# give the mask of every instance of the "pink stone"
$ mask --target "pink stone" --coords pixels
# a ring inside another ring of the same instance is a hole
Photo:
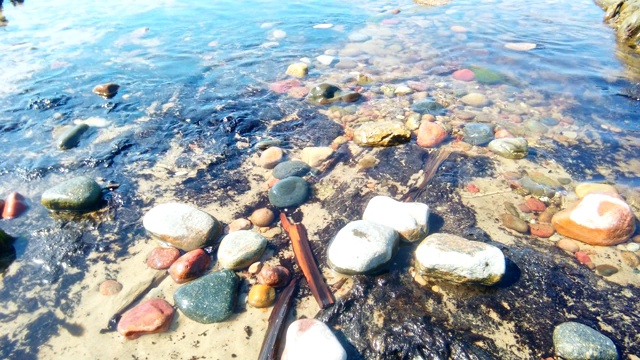
[[[525,202],[528,208],[535,212],[541,212],[545,210],[546,209],[546,205],[541,201],[535,198],[531,197],[532,198],[528,198]]]
[[[303,98],[309,93],[309,89],[307,87],[301,86],[295,86],[297,87],[293,87],[287,91],[287,95],[293,98],[294,98],[298,99]]]
[[[157,247],[152,250],[147,259],[147,266],[153,269],[160,270],[168,269],[180,256],[180,251],[176,248],[171,247],[169,248]]]
[[[395,25],[399,23],[400,21],[396,19],[385,19],[381,21],[381,24],[386,25]]]
[[[412,81],[408,81],[407,83],[408,87],[418,92],[425,91],[428,89],[428,84],[424,82]]]
[[[522,203],[518,205],[519,210],[524,213],[531,213],[532,211],[527,205],[526,203]]]
[[[229,224],[228,229],[228,233],[240,230],[247,230],[251,228],[252,224],[249,220],[242,218],[233,221]]]
[[[106,280],[100,284],[99,290],[101,294],[106,296],[110,296],[114,295],[118,293],[122,290],[122,285],[118,282],[114,280]]]
[[[175,310],[166,300],[155,298],[157,299],[151,299],[135,307],[123,314],[117,326],[117,330],[121,335],[130,340],[135,339],[143,335],[164,332],[168,330],[172,322]]]
[[[588,255],[585,252],[581,251],[576,251],[574,255],[579,262],[583,264],[587,264],[592,263],[592,261]]]
[[[474,183],[470,183],[466,185],[466,190],[471,193],[478,193],[480,191],[478,187]]]
[[[211,260],[208,254],[203,249],[197,249],[186,253],[173,263],[169,269],[169,274],[176,283],[181,284],[197,278],[205,272],[209,266]]]
[[[442,143],[448,136],[446,130],[440,125],[435,123],[429,122],[422,122],[418,130],[417,139],[417,143],[419,146],[429,148],[434,147]]]
[[[294,87],[298,87],[304,85],[299,80],[295,79],[288,79],[286,80],[278,81],[270,84],[269,87],[270,90],[280,94],[287,93],[290,89]]]
[[[475,75],[472,70],[466,69],[462,69],[455,71],[452,75],[453,78],[460,81],[471,81],[475,79]]]
[[[587,195],[575,205],[555,214],[552,219],[552,223],[556,231],[560,234],[583,242],[591,245],[608,246],[619,244],[629,239],[635,233],[635,217],[630,207],[623,199],[606,194],[596,193]]]
[[[24,197],[17,192],[13,192],[7,196],[5,203],[4,201],[4,206],[2,210],[2,218],[6,219],[10,219],[15,218],[19,216],[26,211],[27,207]]]
[[[556,232],[550,224],[531,223],[533,224],[529,224],[530,231],[532,235],[543,238],[548,238]]]

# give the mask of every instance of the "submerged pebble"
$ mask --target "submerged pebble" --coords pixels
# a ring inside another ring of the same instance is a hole
[[[309,185],[304,179],[295,176],[291,176],[277,182],[269,191],[269,200],[272,205],[279,208],[287,208],[301,205],[306,201],[309,195]]]
[[[463,132],[463,141],[472,145],[483,145],[489,143],[494,137],[493,127],[491,125],[482,123],[469,123],[464,127]]]
[[[120,283],[114,280],[106,280],[100,284],[99,291],[102,295],[109,296],[115,295],[121,291],[123,287]]]
[[[235,270],[247,267],[260,258],[267,245],[267,240],[261,235],[255,232],[248,230],[240,230],[231,233],[225,236],[220,243],[217,254],[219,266],[225,269]]]
[[[518,232],[524,234],[528,233],[529,227],[527,223],[518,217],[513,215],[509,213],[501,214],[501,220],[504,226],[510,229]]]
[[[67,150],[73,148],[77,146],[83,134],[89,130],[89,126],[84,123],[75,126],[71,128],[61,135],[58,140],[57,145],[59,149],[63,150]]]
[[[250,216],[249,219],[253,224],[259,227],[264,227],[268,226],[272,223],[275,218],[275,214],[270,209],[266,208],[256,209]]]
[[[520,159],[526,157],[528,153],[528,144],[525,138],[501,138],[499,139],[495,139],[489,142],[488,147],[490,150],[496,154],[509,159]]]
[[[615,266],[607,264],[604,264],[596,266],[596,272],[600,275],[607,277],[617,273],[619,270]]]
[[[180,287],[174,294],[174,301],[177,307],[186,317],[197,322],[206,324],[223,321],[230,317],[233,311],[237,298],[238,278],[232,271],[226,270],[221,270],[204,276]]]
[[[169,268],[169,274],[174,281],[179,284],[182,284],[197,278],[201,275],[208,269],[211,259],[205,251],[201,249],[197,249],[186,253],[176,260]]]
[[[180,256],[180,252],[177,248],[171,247],[166,248],[164,247],[155,247],[150,253],[148,257],[146,262],[148,267],[158,270],[168,269]]]
[[[290,278],[290,273],[288,269],[282,266],[265,266],[261,269],[259,274],[257,275],[257,279],[260,284],[268,285],[275,288],[282,287],[286,286],[289,282]]]
[[[117,329],[118,333],[130,340],[135,339],[143,335],[159,333],[167,331],[169,328],[173,319],[175,311],[173,307],[165,300],[156,298],[148,300],[136,306],[123,314],[118,324]]]

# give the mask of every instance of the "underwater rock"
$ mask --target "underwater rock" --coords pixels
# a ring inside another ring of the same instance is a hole
[[[460,98],[461,102],[467,105],[474,107],[483,107],[489,104],[490,102],[488,98],[484,95],[479,93],[470,93]]]
[[[123,287],[120,283],[114,280],[107,280],[103,282],[102,282],[99,287],[99,291],[102,295],[109,296],[115,295],[121,291]]]
[[[329,66],[334,62],[335,58],[334,56],[326,55],[320,55],[316,57],[316,60],[323,65],[328,66]]]
[[[420,125],[418,129],[417,136],[417,144],[422,147],[431,148],[436,146],[440,144],[446,140],[448,135],[446,129],[442,125],[430,122],[424,121]]]
[[[481,123],[469,123],[464,126],[463,132],[463,141],[472,145],[483,145],[488,143],[494,139],[494,134],[492,125]]]
[[[80,176],[66,181],[47,190],[42,194],[41,203],[50,210],[61,211],[81,211],[94,209],[101,197],[101,188],[94,180],[84,176]]]
[[[617,189],[613,186],[608,184],[596,183],[579,183],[575,188],[575,192],[578,198],[583,199],[587,194],[599,193],[603,193],[618,194]]]
[[[15,218],[19,216],[26,211],[27,205],[24,197],[17,192],[13,192],[8,195],[4,204],[5,205],[0,204],[0,211],[2,215],[1,218],[6,219],[11,219]]]
[[[297,206],[303,204],[307,199],[309,195],[309,184],[303,179],[296,176],[291,176],[279,181],[270,189],[268,197],[271,204],[276,207],[285,208]]]
[[[554,228],[549,224],[531,223],[529,225],[529,229],[532,235],[542,238],[548,238],[554,234],[555,232]]]
[[[275,147],[270,147],[263,151],[259,158],[259,162],[260,166],[266,169],[271,169],[275,167],[282,160],[284,153],[282,149],[274,146]]]
[[[363,146],[382,147],[398,145],[410,141],[411,133],[401,122],[389,120],[390,121],[371,122],[365,123],[353,131],[353,139],[358,145]]]
[[[253,285],[249,291],[247,298],[247,303],[253,307],[258,308],[265,308],[271,306],[275,302],[276,294],[275,289],[270,286],[261,284]]]
[[[473,66],[471,68],[475,76],[476,81],[482,84],[490,85],[500,83],[504,81],[505,79],[503,75],[497,72],[487,69],[479,67]]]
[[[330,147],[307,147],[302,150],[300,155],[302,160],[310,166],[313,167],[317,167],[323,164],[335,151]]]
[[[204,276],[180,287],[174,294],[174,301],[178,309],[187,317],[192,320],[205,324],[224,321],[231,316],[237,298],[238,278],[232,271],[226,270],[221,270]]]
[[[453,71],[452,77],[456,80],[463,81],[467,82],[475,80],[475,76],[474,72],[468,69],[461,69],[454,72]]]
[[[120,87],[118,84],[112,83],[108,83],[104,84],[101,84],[94,87],[93,90],[94,93],[105,98],[109,99],[115,96],[117,93]]]
[[[296,360],[300,359],[311,360],[347,360],[347,353],[329,327],[321,321],[313,319],[299,319],[290,324],[287,330],[285,348],[282,355],[282,360]]]
[[[341,89],[334,85],[323,83],[313,87],[309,92],[306,99],[309,102],[318,105],[327,104],[335,102],[341,100],[342,94]]]
[[[578,252],[580,249],[579,244],[574,241],[573,240],[564,238],[556,242],[556,246],[561,249],[566,251],[572,253],[572,254]]]
[[[294,79],[289,79],[285,80],[274,82],[269,85],[269,89],[274,92],[281,94],[286,93],[293,88],[297,87],[301,87],[303,84],[300,80]]]
[[[379,270],[390,262],[397,249],[399,242],[399,237],[397,232],[393,228],[373,222],[365,220],[351,221],[339,231],[329,245],[327,249],[327,261],[332,268],[341,273],[346,275],[370,273]]]
[[[264,227],[268,226],[272,223],[275,218],[273,211],[267,208],[261,208],[256,210],[250,215],[249,219],[253,224],[259,227]]]
[[[610,276],[617,273],[620,270],[614,266],[607,264],[602,264],[595,267],[596,272],[600,275],[606,277]]]
[[[525,234],[528,232],[529,228],[528,224],[517,216],[515,216],[509,213],[503,213],[501,217],[502,224],[506,227],[517,232]]]
[[[427,99],[413,104],[411,107],[412,111],[422,114],[430,114],[435,116],[440,115],[445,115],[446,111],[445,107],[441,104],[431,99]]]
[[[527,206],[531,211],[536,212],[542,212],[546,210],[546,206],[543,202],[538,199],[534,197],[530,197],[525,200],[526,207]]]
[[[494,153],[503,157],[510,159],[520,159],[526,157],[528,153],[528,144],[525,138],[501,138],[499,139],[494,139],[488,144],[488,148]]]
[[[239,230],[225,236],[220,243],[217,254],[220,267],[231,270],[235,270],[247,267],[260,258],[267,245],[267,240],[261,235],[255,232],[248,230]]]
[[[552,219],[552,224],[559,234],[584,242],[591,245],[607,246],[619,244],[629,239],[635,231],[635,217],[632,210],[626,202],[618,198],[604,194],[588,194],[578,203],[555,214]]]
[[[148,257],[146,262],[147,266],[153,269],[160,270],[168,269],[180,256],[180,252],[177,248],[171,247],[167,248],[163,247],[155,247],[150,253]]]
[[[257,277],[257,281],[261,284],[268,285],[275,288],[282,287],[286,286],[289,282],[290,278],[290,273],[288,269],[282,266],[264,266],[260,271]]]
[[[509,49],[510,50],[524,52],[529,51],[534,49],[538,46],[534,43],[518,42],[520,43],[506,43],[504,46],[505,49]]]
[[[598,360],[618,360],[618,353],[614,343],[606,336],[588,326],[575,322],[565,322],[555,327],[553,334],[553,341],[556,355],[563,359],[570,360],[599,359]]]
[[[146,213],[143,219],[143,225],[150,234],[162,243],[167,243],[175,247],[184,251],[189,251],[204,247],[208,245],[219,237],[222,232],[222,226],[214,217],[207,213],[189,205],[181,203],[164,203],[156,206]]]
[[[126,312],[122,316],[117,327],[118,333],[130,340],[135,339],[143,335],[165,332],[169,329],[174,316],[174,308],[167,301],[157,298],[148,300]]]
[[[459,283],[476,283],[486,285],[491,285],[496,283],[502,278],[506,271],[505,258],[501,250],[494,246],[480,242],[468,240],[453,234],[437,233],[429,236],[423,240],[415,251],[415,255],[420,273],[427,276]]]
[[[397,201],[387,196],[374,196],[368,203],[363,213],[362,219],[390,227],[397,231],[401,236],[403,240],[410,242],[421,241],[428,233],[428,227],[429,209],[428,205],[422,203],[414,202],[409,203]]]
[[[199,277],[208,269],[211,259],[205,251],[201,249],[197,249],[190,251],[178,258],[170,267],[168,272],[171,277],[176,283],[181,284],[190,281]]]
[[[71,128],[61,135],[58,140],[57,145],[59,149],[63,150],[67,150],[76,147],[78,144],[82,135],[89,130],[89,126],[84,123],[75,126]]]
[[[230,224],[229,222],[228,226],[224,229],[226,233],[229,233],[241,230],[247,230],[251,229],[252,225],[251,221],[247,219],[241,218],[233,220]]]
[[[308,73],[308,65],[305,63],[300,62],[296,63],[290,64],[286,71],[286,74],[297,78],[301,78],[305,77]]]
[[[301,177],[306,175],[310,170],[310,166],[306,163],[302,161],[296,160],[291,160],[280,163],[272,170],[272,174],[275,178],[280,179],[284,179],[291,176]]]

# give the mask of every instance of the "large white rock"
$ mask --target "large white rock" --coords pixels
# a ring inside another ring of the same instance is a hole
[[[224,237],[219,246],[217,254],[218,262],[223,269],[235,270],[247,267],[260,258],[266,247],[268,241],[263,236],[255,232],[248,230],[239,230],[228,234]]]
[[[337,233],[335,237],[330,244],[327,251],[327,258],[329,265],[337,271],[341,273],[349,275],[366,273],[375,271],[385,266],[392,258],[399,244],[399,237],[396,231],[388,226],[364,220],[357,220],[349,223]]]
[[[385,196],[376,196],[370,200],[363,214],[363,219],[391,227],[397,231],[401,235],[404,240],[411,242],[422,240],[428,233],[428,226],[429,208],[426,204],[414,202],[408,203],[400,202]]]
[[[478,283],[488,285],[496,284],[505,273],[505,258],[501,250],[494,246],[476,241],[471,241],[451,234],[437,233],[429,236],[422,241],[415,252],[418,268],[423,275],[460,283]]]
[[[346,360],[347,356],[346,352],[336,337],[328,326],[319,320],[311,319],[300,319],[293,322],[288,328],[286,336],[286,343],[281,360]]]
[[[189,251],[204,247],[208,245],[213,241],[218,238],[222,230],[221,224],[214,217],[207,213],[189,205],[181,203],[165,203],[154,207],[146,213],[143,219],[143,225],[148,232],[153,236],[162,244],[172,246],[185,251]]]

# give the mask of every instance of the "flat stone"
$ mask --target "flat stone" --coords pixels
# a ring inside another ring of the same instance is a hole
[[[202,249],[196,249],[186,253],[177,259],[169,268],[169,274],[174,281],[179,284],[182,284],[195,279],[202,275],[208,268],[211,260],[210,256]]]
[[[532,235],[542,238],[548,238],[552,236],[555,232],[555,231],[551,225],[549,224],[532,223],[530,224],[529,225],[529,229]]]
[[[288,177],[293,176],[301,177],[306,175],[310,170],[310,166],[306,163],[302,161],[295,160],[291,160],[280,163],[273,169],[272,174],[275,178],[280,179],[284,179]]]
[[[401,202],[385,196],[376,196],[368,202],[363,214],[363,219],[390,227],[397,231],[404,240],[411,242],[420,241],[428,234],[428,226],[429,208],[426,204],[415,202]]]
[[[490,85],[499,83],[504,81],[505,79],[503,75],[494,71],[484,68],[473,66],[471,68],[475,76],[476,81],[482,84]]]
[[[488,143],[494,139],[494,134],[492,125],[481,123],[469,123],[464,126],[463,132],[463,141],[472,145],[483,145]]]
[[[281,162],[284,155],[284,153],[282,149],[278,147],[274,146],[275,147],[270,147],[263,151],[259,158],[259,162],[260,166],[266,169],[273,169],[277,164]]]
[[[613,186],[608,184],[596,183],[579,183],[575,188],[575,192],[579,199],[583,199],[586,195],[596,193],[603,193],[618,194],[617,189]]]
[[[504,226],[510,229],[524,234],[528,233],[529,229],[528,224],[517,216],[507,213],[501,215],[501,220]]]
[[[582,324],[574,322],[565,322],[555,327],[553,334],[553,341],[556,355],[567,360],[582,360],[586,359],[601,360],[615,360],[619,359],[617,350],[614,343],[607,337],[592,328]]]
[[[451,234],[437,233],[429,236],[422,241],[415,252],[418,268],[423,275],[460,283],[475,283],[490,285],[497,283],[505,273],[505,259],[501,250],[494,246],[476,241],[471,241]]]
[[[279,208],[285,208],[298,206],[304,203],[307,199],[309,195],[309,185],[304,179],[295,176],[291,176],[275,183],[269,192],[269,200],[272,205]]]
[[[574,241],[570,239],[562,239],[558,241],[557,240],[556,245],[557,247],[568,252],[572,253],[572,254],[577,252],[581,249],[577,242]]]
[[[595,267],[596,271],[599,275],[607,277],[617,273],[620,270],[614,266],[607,264],[602,264]]]
[[[148,300],[124,313],[118,323],[117,329],[118,333],[130,340],[135,339],[143,335],[165,332],[169,329],[175,313],[174,308],[167,301],[157,298]]]
[[[488,105],[490,102],[486,96],[482,94],[478,93],[470,93],[460,98],[460,101],[467,105],[475,107],[482,107]]]
[[[77,146],[83,134],[89,130],[89,126],[84,123],[74,126],[61,135],[57,142],[58,149],[65,150],[73,148]]]
[[[528,153],[528,144],[526,139],[522,138],[501,138],[499,139],[495,139],[489,142],[488,147],[492,152],[503,157],[510,159],[520,159],[526,157]]]
[[[353,139],[357,144],[363,146],[382,147],[398,145],[410,141],[411,133],[401,122],[395,121],[381,121],[379,122],[371,122],[365,123],[353,131]]]
[[[515,43],[511,42],[512,43],[506,43],[504,46],[505,49],[509,49],[510,50],[524,52],[529,51],[534,49],[538,46],[534,43],[530,43],[522,42]]]
[[[535,212],[542,212],[546,210],[546,206],[543,202],[536,198],[532,197],[525,199],[525,204],[526,204],[528,208]]]
[[[221,242],[218,249],[218,262],[220,266],[225,269],[234,270],[247,267],[260,258],[266,247],[268,241],[262,236],[255,232],[247,230],[240,230],[229,234],[224,237]]]
[[[252,225],[251,221],[247,219],[241,218],[233,220],[229,225],[228,225],[226,230],[228,230],[227,233],[229,233],[241,230],[247,230],[251,229]]]
[[[180,287],[174,294],[174,301],[178,309],[189,319],[205,324],[224,321],[231,316],[237,299],[238,278],[232,271],[226,270],[222,270],[204,276]]]
[[[335,151],[330,147],[305,147],[301,152],[301,159],[311,167],[317,167],[324,163]]]
[[[163,247],[155,247],[151,252],[148,257],[146,262],[148,267],[153,269],[160,270],[168,269],[180,256],[180,252],[177,248],[171,247],[167,248]]]
[[[189,205],[181,203],[165,203],[154,207],[146,213],[143,219],[143,225],[148,232],[162,244],[168,244],[184,251],[189,251],[204,247],[208,245],[219,237],[222,232],[222,226],[214,217],[207,213]]]
[[[300,62],[298,63],[290,64],[286,71],[286,74],[297,78],[301,78],[305,77],[308,73],[308,66],[306,63]]]
[[[301,359],[310,360],[347,360],[347,353],[329,327],[321,321],[314,319],[299,319],[290,324],[287,330],[285,348],[282,355],[282,360],[297,360]]]
[[[123,287],[120,283],[114,280],[106,280],[100,284],[99,290],[102,295],[109,296],[115,295],[121,291]]]
[[[608,246],[619,244],[629,239],[635,233],[635,217],[629,205],[623,199],[605,194],[598,193],[587,195],[577,204],[555,214],[552,219],[552,224],[559,234],[584,242],[591,245]]]
[[[329,245],[327,251],[327,262],[332,268],[341,273],[349,275],[369,273],[377,271],[387,265],[391,260],[399,244],[399,237],[397,232],[393,228],[380,224],[365,220],[357,220],[349,223],[339,231]]]
[[[41,203],[50,210],[63,211],[81,211],[94,209],[98,203],[101,197],[101,188],[94,180],[84,176],[80,176],[66,181],[47,190],[42,194]]]

